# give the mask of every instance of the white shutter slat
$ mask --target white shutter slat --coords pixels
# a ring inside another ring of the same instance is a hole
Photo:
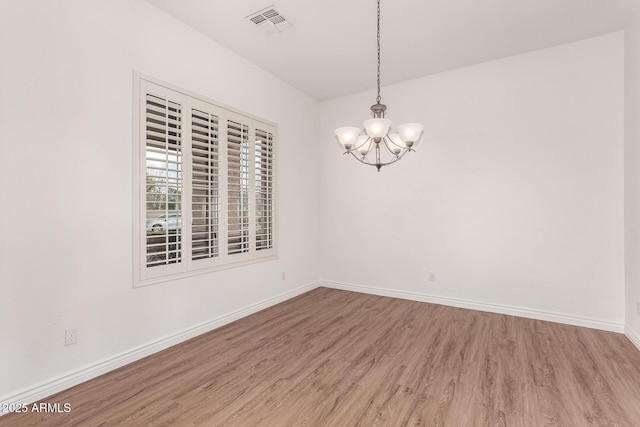
[[[181,126],[181,121],[173,117],[168,117],[162,113],[152,111],[148,109],[146,114],[147,126],[153,128],[159,128],[157,129],[167,128],[167,124],[169,129],[175,129]]]

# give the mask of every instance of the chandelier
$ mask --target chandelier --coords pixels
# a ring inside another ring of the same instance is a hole
[[[361,135],[361,128],[355,127],[340,127],[335,130],[337,139],[345,150],[344,154],[350,154],[362,164],[375,166],[379,172],[381,167],[397,162],[409,151],[416,151],[412,148],[419,142],[423,129],[423,125],[415,123],[409,123],[398,125],[395,133],[391,133],[391,121],[384,117],[387,106],[381,103],[380,82],[380,0],[377,0],[377,94],[376,103],[370,107],[373,118],[363,122],[365,134]]]

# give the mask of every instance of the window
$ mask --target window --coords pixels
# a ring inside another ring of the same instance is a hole
[[[275,125],[154,80],[136,73],[135,78],[134,137],[135,194],[134,259],[134,285],[139,286],[269,259],[276,258],[275,189]]]

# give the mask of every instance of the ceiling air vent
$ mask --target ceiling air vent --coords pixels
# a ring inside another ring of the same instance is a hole
[[[280,14],[275,10],[273,5],[245,17],[249,20],[265,33],[270,34],[275,34],[292,29],[292,25]]]

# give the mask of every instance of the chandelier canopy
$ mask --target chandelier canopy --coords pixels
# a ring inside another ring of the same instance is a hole
[[[379,172],[381,167],[398,161],[418,143],[423,131],[423,125],[415,123],[409,123],[398,125],[395,133],[389,133],[391,129],[391,120],[384,118],[387,105],[381,104],[380,83],[380,0],[377,0],[377,94],[376,103],[370,107],[373,117],[363,122],[365,133],[361,135],[361,128],[355,127],[339,127],[335,131],[338,140],[345,150],[344,154],[350,154],[363,164],[375,166]]]

